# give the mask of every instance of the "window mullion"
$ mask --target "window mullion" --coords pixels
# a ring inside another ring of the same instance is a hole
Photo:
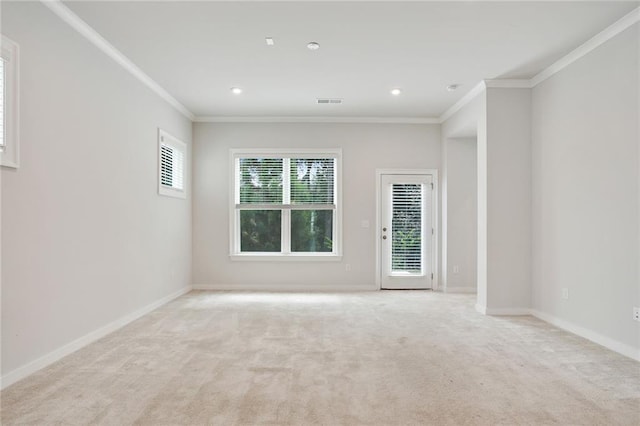
[[[291,215],[289,207],[282,210],[282,239],[281,243],[282,253],[287,254],[291,254]],[[291,183],[290,174],[290,158],[283,158],[283,204],[287,206],[291,204],[291,192],[290,187]]]

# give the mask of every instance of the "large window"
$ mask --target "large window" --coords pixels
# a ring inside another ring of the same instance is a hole
[[[231,242],[231,255],[238,258],[268,258],[274,256],[278,258],[338,258],[340,254],[340,223],[339,182],[341,154],[339,150],[323,151],[270,151],[232,150],[233,173],[233,192]]]
[[[17,44],[4,36],[1,37],[0,62],[0,163],[2,166],[18,168],[19,164],[19,49]]]

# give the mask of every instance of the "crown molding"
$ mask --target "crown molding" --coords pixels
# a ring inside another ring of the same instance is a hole
[[[640,7],[638,7],[575,49],[532,78],[531,81],[531,87],[535,87],[542,82],[581,58],[620,33],[640,21]]]
[[[485,81],[481,81],[466,94],[458,101],[452,106],[448,109],[438,118],[438,122],[441,123],[445,122],[447,120],[466,105],[472,101],[472,100],[486,89]]]
[[[338,117],[316,116],[195,116],[193,122],[210,123],[353,123],[351,124],[364,123],[395,124],[440,124],[439,118],[425,117]]]
[[[532,88],[531,81],[530,79],[491,79],[489,80],[484,80],[485,86],[487,88],[524,88],[528,89]]]
[[[581,58],[620,33],[640,21],[640,7],[635,9],[530,79],[492,79],[481,81],[458,101],[438,117],[352,117],[298,116],[196,116],[91,27],[62,3],[61,0],[42,0],[40,1],[60,18],[153,91],[193,122],[224,123],[371,123],[398,124],[440,124],[448,119],[488,88],[533,88],[542,82]]]
[[[96,31],[68,8],[59,0],[41,0],[41,2],[61,19],[83,36],[94,45],[135,77],[172,106],[186,117],[193,121],[195,115],[143,71],[121,52],[104,38]]]
[[[447,110],[439,117],[438,121],[442,123],[447,120],[481,93],[488,88],[525,88],[530,89],[535,87],[542,82],[592,51],[628,28],[640,22],[640,7],[638,7],[557,61],[530,79],[491,79],[485,80],[479,83],[462,98]]]

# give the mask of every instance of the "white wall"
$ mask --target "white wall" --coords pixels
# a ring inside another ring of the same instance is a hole
[[[477,177],[476,138],[451,138],[446,141],[447,159],[447,221],[448,225],[447,254],[447,291],[460,291],[475,292],[477,279]]]
[[[640,306],[639,236],[639,116],[639,30],[636,24],[533,89],[533,307],[549,319],[583,332],[628,354],[637,354],[640,347],[640,323],[632,321],[632,306]],[[569,300],[562,300],[562,288],[569,288]]]
[[[189,285],[191,261],[191,201],[157,196],[157,128],[161,127],[188,143],[191,138],[191,123],[40,4],[2,2],[2,32],[21,45],[21,166],[19,170],[2,169],[2,368],[4,385],[29,363],[79,338]]]
[[[297,124],[277,123],[268,124],[250,123],[227,124],[217,123],[195,123],[194,128],[194,162],[193,263],[194,285],[230,288],[255,287],[262,286],[266,289],[309,286],[316,288],[328,288],[334,286],[345,288],[374,288],[375,284],[376,217],[375,170],[379,168],[440,168],[440,133],[438,125],[370,124],[319,124],[301,123]],[[343,260],[339,262],[236,262],[229,260],[229,150],[233,148],[343,148]],[[367,229],[361,227],[361,220],[368,220],[372,226]],[[345,271],[345,264],[351,264],[351,271]]]
[[[487,135],[487,101],[486,90],[482,90],[478,95],[463,107],[448,118],[442,125],[443,179],[443,193],[442,197],[443,221],[442,229],[443,249],[443,263],[445,287],[448,285],[449,273],[453,268],[448,259],[450,251],[448,241],[453,237],[449,237],[449,191],[448,187],[449,141],[462,138],[474,139],[476,143],[475,148],[476,166],[475,164],[476,203],[475,208],[476,220],[474,228],[476,232],[475,238],[476,244],[475,250],[471,249],[476,257],[475,277],[475,286],[477,294],[477,305],[481,310],[486,311],[488,286],[487,275],[487,169],[486,141]],[[458,250],[454,249],[451,253],[452,258],[463,259],[464,254],[457,255]],[[475,269],[470,265],[470,270]]]
[[[442,128],[445,169],[445,198],[443,202],[444,214],[447,218],[443,233],[447,258],[444,262],[447,270],[446,279],[447,285],[456,278],[452,274],[454,263],[452,256],[460,259],[472,253],[459,253],[461,245],[457,239],[466,237],[451,231],[458,225],[451,221],[456,213],[450,202],[457,200],[459,188],[451,188],[451,178],[456,179],[455,165],[456,159],[455,149],[451,144],[455,139],[475,136],[476,180],[476,191],[477,201],[475,213],[477,218],[476,237],[477,244],[476,259],[477,306],[480,311],[490,314],[521,314],[529,311],[531,294],[531,89],[517,89],[487,88],[474,99],[445,121]]]
[[[486,260],[488,289],[486,309],[488,313],[525,313],[531,307],[531,89],[519,89],[487,88],[486,94],[487,100],[486,141],[479,138],[478,142],[487,157],[484,168],[479,163],[479,173],[486,174]]]

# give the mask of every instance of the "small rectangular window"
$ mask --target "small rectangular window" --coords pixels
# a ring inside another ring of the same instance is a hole
[[[313,150],[293,151],[271,150],[232,150],[233,187],[231,255],[240,258],[248,258],[260,256],[264,259],[273,256],[281,258],[340,257],[340,243],[339,180],[340,150]]]
[[[1,39],[0,60],[0,165],[7,167],[17,168],[19,165],[19,48],[17,44],[6,37],[2,35]]]
[[[186,198],[185,178],[186,174],[186,144],[159,128],[158,154],[159,172],[159,194],[169,196],[181,198]]]

